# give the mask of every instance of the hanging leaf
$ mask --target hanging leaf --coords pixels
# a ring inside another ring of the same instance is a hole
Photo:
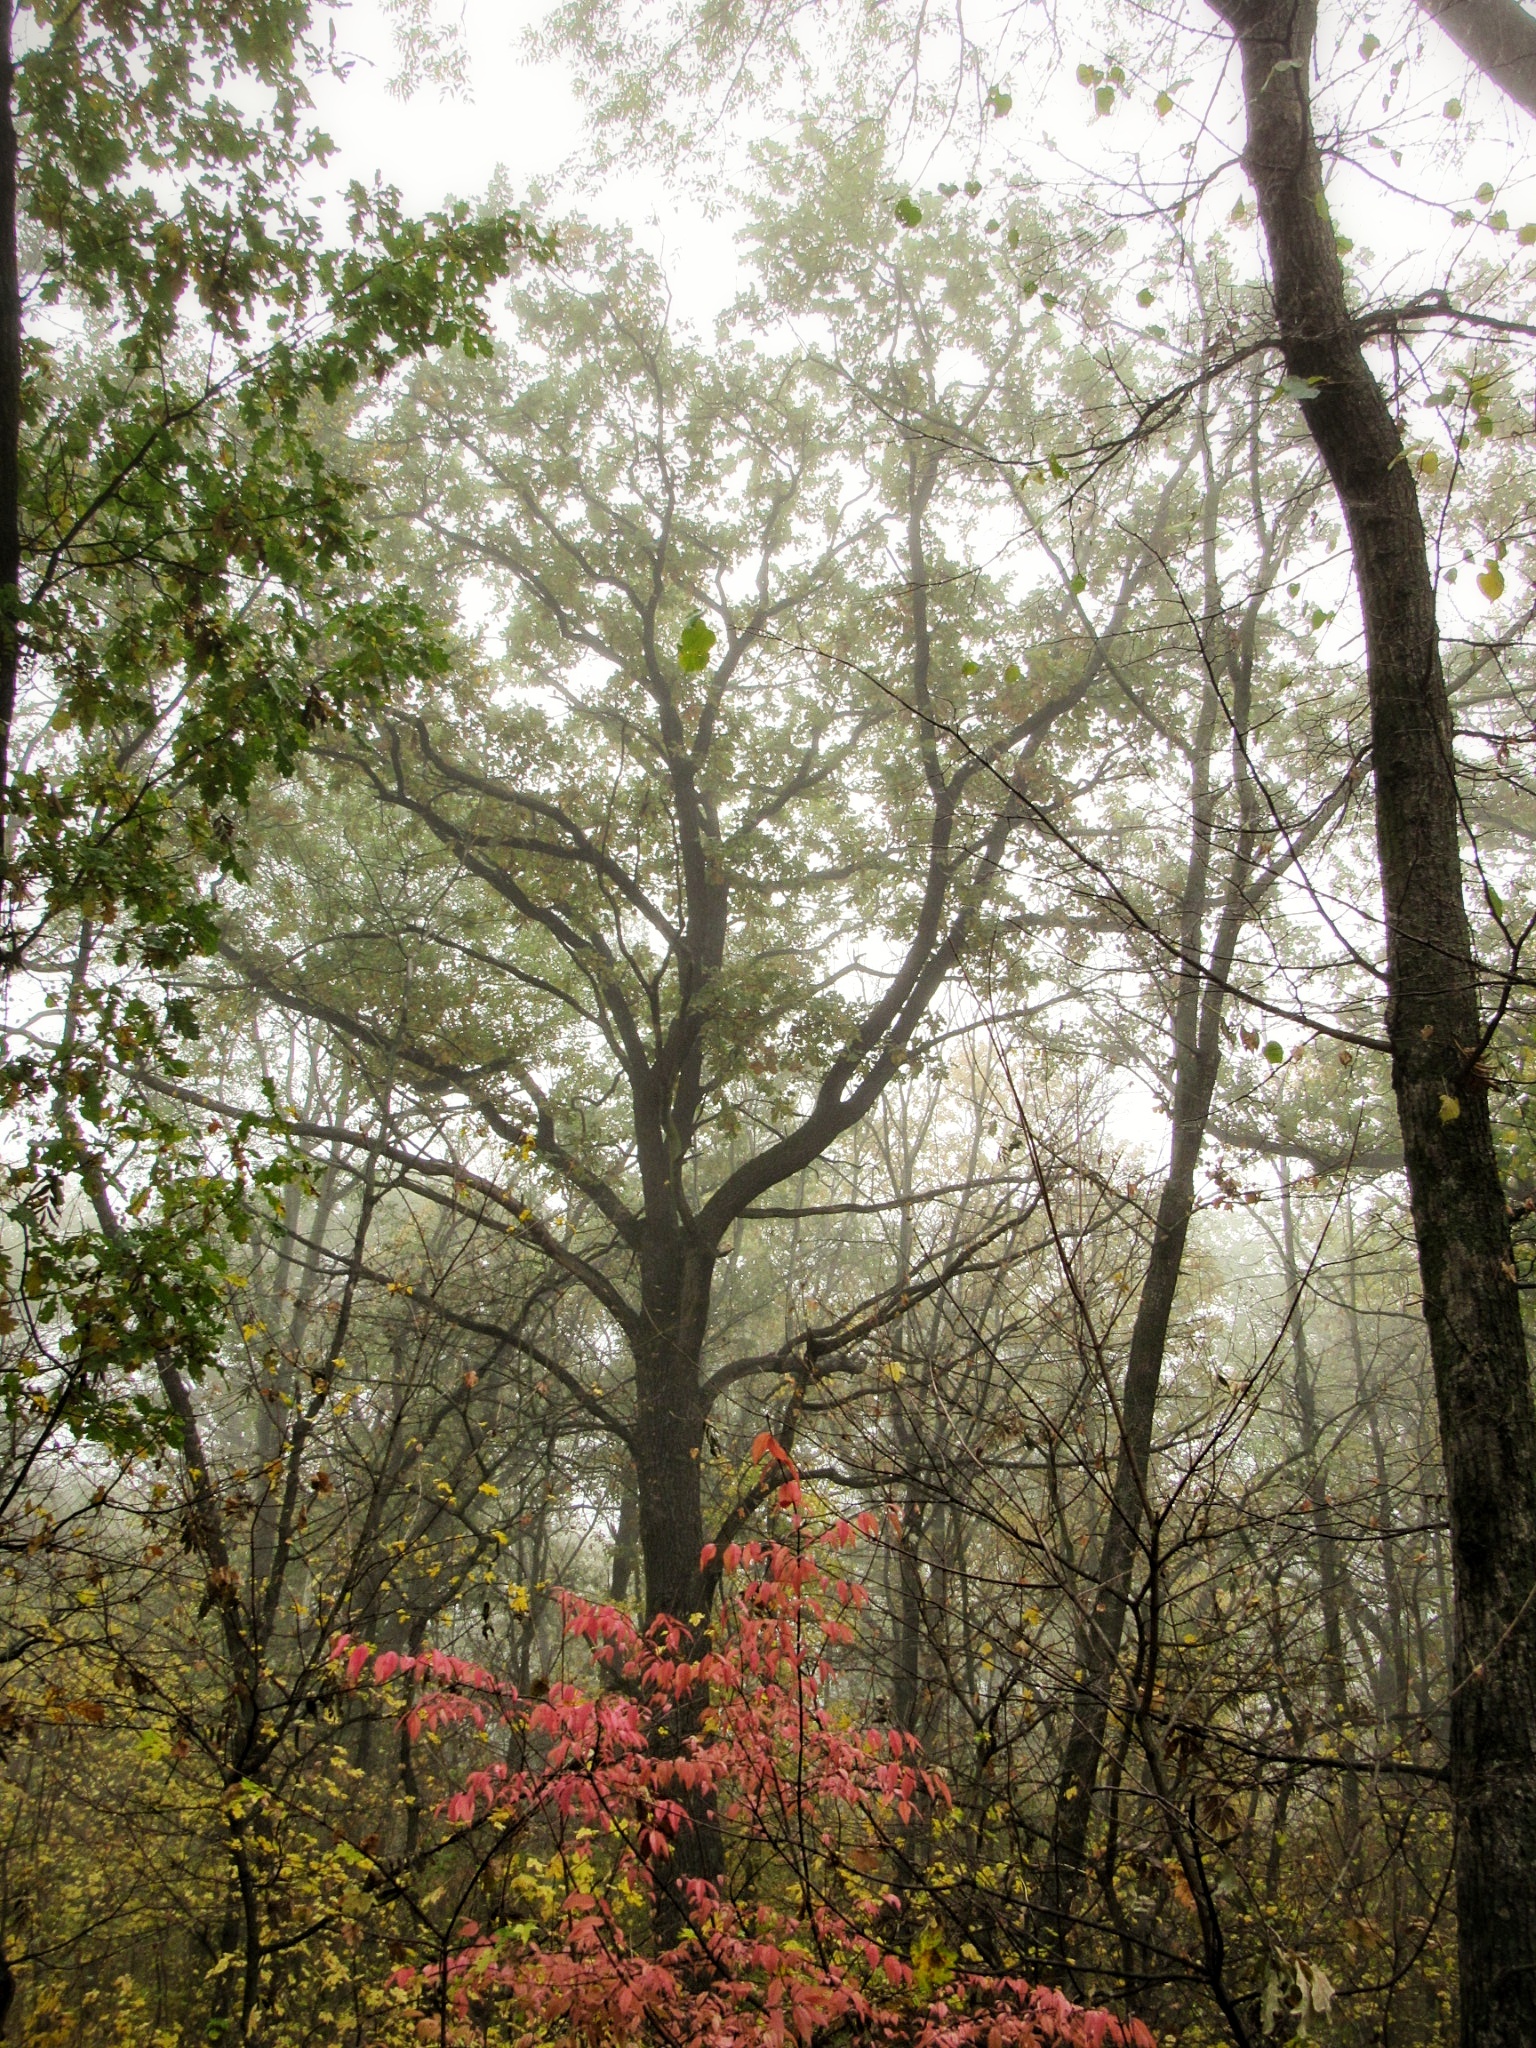
[[[678,666],[683,673],[691,674],[706,671],[717,636],[706,624],[700,615],[696,614],[687,622],[678,642]]]
[[[1490,602],[1499,600],[1505,588],[1505,580],[1502,571],[1496,562],[1490,561],[1476,579],[1478,588]]]
[[[923,217],[921,209],[910,196],[904,195],[895,202],[893,209],[896,218],[904,227],[913,228],[920,224]]]

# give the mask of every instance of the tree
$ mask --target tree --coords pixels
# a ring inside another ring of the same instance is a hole
[[[1335,243],[1309,107],[1313,11],[1217,2],[1241,52],[1248,135],[1246,156],[1272,265],[1275,310],[1287,371],[1308,392],[1301,405],[1346,517],[1364,616],[1378,846],[1387,919],[1387,1026],[1439,1408],[1457,1590],[1457,1651],[1452,1690],[1451,1768],[1459,1827],[1457,1898],[1461,1932],[1463,2040],[1483,2044],[1524,2041],[1536,2030],[1536,1910],[1520,1875],[1536,1858],[1536,1425],[1505,1197],[1491,1134],[1477,965],[1463,899],[1459,799],[1431,576],[1415,480],[1393,414],[1363,355]]]
[[[4,1090],[13,1125],[7,1182],[8,1398],[42,1418],[31,1448],[4,1481],[9,1510],[40,1445],[61,1425],[120,1444],[179,1403],[171,1382],[203,1371],[218,1347],[220,1242],[240,1221],[251,1180],[238,1148],[193,1160],[181,1134],[123,1080],[123,1068],[175,1062],[197,1030],[193,1006],[166,978],[214,942],[216,888],[239,869],[236,818],[260,771],[285,772],[317,729],[394,676],[437,674],[443,657],[417,606],[374,574],[356,480],[326,447],[325,409],[344,392],[433,347],[486,345],[485,293],[524,247],[545,249],[513,212],[407,220],[390,191],[353,191],[349,240],[331,247],[305,185],[330,147],[305,121],[305,79],[326,63],[305,5],[220,7],[150,4],[34,10],[24,53],[14,58],[6,14],[0,152],[0,950],[8,1010]]]
[[[1032,685],[996,643],[994,594],[944,553],[940,514],[967,471],[928,438],[885,431],[813,356],[775,356],[749,331],[709,361],[667,327],[661,282],[623,250],[594,250],[592,280],[519,297],[520,341],[491,369],[424,375],[375,443],[392,465],[387,515],[412,532],[421,576],[453,590],[471,576],[494,601],[505,657],[466,664],[450,698],[400,698],[324,757],[401,821],[391,839],[429,922],[408,916],[420,963],[399,1025],[362,1005],[377,911],[312,935],[302,976],[284,970],[290,938],[255,915],[233,947],[254,988],[377,1053],[397,1030],[402,1086],[451,1101],[479,1127],[473,1186],[488,1213],[594,1298],[623,1350],[594,1389],[550,1362],[634,1460],[648,1614],[707,1612],[717,1573],[697,1561],[712,1532],[722,1550],[763,1496],[727,1489],[718,1533],[704,1525],[710,1412],[719,1400],[777,1399],[785,1444],[807,1388],[936,1281],[931,1269],[765,1349],[710,1357],[716,1274],[745,1228],[794,1214],[763,1199],[816,1164],[924,1051],[938,993],[988,940],[1004,888],[1002,856],[1021,811],[993,770],[1037,756],[1053,726],[1083,703],[1102,664],[1061,664]],[[912,379],[939,405],[981,405],[987,392],[942,391],[939,317],[903,336]],[[938,705],[970,707],[965,740],[947,739]],[[276,885],[292,854],[274,842],[265,869]],[[457,1171],[441,1156],[416,1168],[442,1179]]]

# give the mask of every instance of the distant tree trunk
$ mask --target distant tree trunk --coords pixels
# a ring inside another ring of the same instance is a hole
[[[1300,1430],[1303,1473],[1316,1550],[1324,1650],[1324,1689],[1334,1736],[1346,1761],[1354,1759],[1355,1743],[1346,1732],[1348,1720],[1348,1690],[1343,1618],[1345,1587],[1338,1538],[1328,1494],[1329,1476],[1321,1448],[1314,1370],[1308,1349],[1301,1277],[1296,1249],[1294,1209],[1288,1160],[1281,1160],[1282,1248],[1289,1305],[1292,1360]],[[1352,1853],[1360,1832],[1359,1782],[1352,1770],[1341,1773],[1347,1854]]]
[[[1240,932],[1254,905],[1248,787],[1243,783],[1243,824],[1228,865],[1209,965],[1204,956],[1214,837],[1212,762],[1221,707],[1216,688],[1207,686],[1192,748],[1191,839],[1180,912],[1180,963],[1173,1012],[1172,1145],[1118,1397],[1119,1446],[1106,1523],[1091,1582],[1091,1611],[1082,1618],[1079,1679],[1072,1697],[1070,1727],[1058,1779],[1047,1871],[1041,1897],[1042,1932],[1061,1953],[1086,1869],[1086,1850],[1095,1789],[1121,1653],[1136,1557],[1145,1521],[1147,1487],[1163,1361],[1194,1203],[1195,1179],[1221,1060],[1221,1028],[1226,982]],[[1234,664],[1228,710],[1237,736],[1245,739],[1251,699],[1251,647]],[[1219,595],[1207,592],[1210,629],[1216,629]],[[1206,522],[1214,520],[1215,495],[1207,490]]]
[[[1379,855],[1387,922],[1387,1025],[1435,1384],[1448,1495],[1456,1610],[1449,1767],[1456,1814],[1462,2041],[1470,2048],[1528,2048],[1536,2036],[1536,1426],[1505,1206],[1484,1091],[1474,1064],[1481,1034],[1476,970],[1463,896],[1452,728],[1440,657],[1433,588],[1415,482],[1390,407],[1366,364],[1348,306],[1311,120],[1308,88],[1316,8],[1306,0],[1210,0],[1240,44],[1248,129],[1246,160],[1269,250],[1274,302],[1287,371],[1316,391],[1302,409],[1345,513],[1364,617]]]
[[[610,1600],[621,1605],[627,1598],[637,1559],[638,1517],[638,1501],[633,1470],[631,1466],[626,1470],[622,1485],[619,1514],[610,1567]]]
[[[1406,1604],[1396,1537],[1392,1534],[1398,1515],[1392,1491],[1381,1419],[1380,1387],[1368,1385],[1358,1297],[1358,1261],[1352,1203],[1345,1202],[1346,1250],[1347,1294],[1346,1317],[1358,1401],[1365,1412],[1372,1453],[1381,1541],[1383,1584],[1387,1607],[1387,1637],[1390,1659],[1390,1697],[1384,1704],[1387,1715],[1399,1732],[1410,1710],[1410,1677],[1406,1628]]]
[[[921,1553],[924,1518],[923,1501],[916,1485],[909,1485],[903,1505],[896,1546],[898,1588],[893,1622],[892,1721],[895,1726],[910,1734],[919,1734],[923,1600]]]

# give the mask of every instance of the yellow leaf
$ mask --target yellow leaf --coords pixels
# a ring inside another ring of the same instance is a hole
[[[1441,1122],[1448,1124],[1458,1119],[1461,1113],[1461,1106],[1456,1096],[1449,1094],[1441,1094],[1439,1114]]]
[[[1497,563],[1490,562],[1476,580],[1479,588],[1490,601],[1495,601],[1502,595],[1505,587],[1504,577]]]

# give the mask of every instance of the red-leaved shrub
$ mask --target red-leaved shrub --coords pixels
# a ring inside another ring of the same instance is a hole
[[[408,1658],[342,1639],[335,1647],[346,1683],[406,1681],[412,1690],[405,1723],[412,1737],[469,1723],[493,1737],[506,1757],[468,1774],[442,1810],[447,1823],[478,1843],[487,1868],[521,1857],[540,1878],[520,1891],[529,1913],[490,1927],[464,1921],[445,1967],[395,1974],[447,2040],[537,2043],[642,2041],[666,2048],[766,2048],[834,2041],[911,2044],[911,2048],[1154,2048],[1144,2024],[1076,2006],[1054,1990],[923,1956],[919,1971],[898,1950],[905,1903],[893,1876],[907,1866],[909,1830],[942,1825],[950,1797],[942,1775],[923,1767],[913,1737],[856,1724],[833,1703],[833,1651],[852,1639],[848,1617],[865,1599],[834,1561],[859,1535],[847,1521],[813,1532],[802,1517],[790,1467],[792,1540],[727,1548],[716,1621],[707,1634],[666,1618],[643,1630],[619,1609],[563,1595],[564,1634],[584,1673],[528,1700],[486,1670],[436,1651]],[[700,1858],[697,1829],[719,1842],[714,1854]]]

